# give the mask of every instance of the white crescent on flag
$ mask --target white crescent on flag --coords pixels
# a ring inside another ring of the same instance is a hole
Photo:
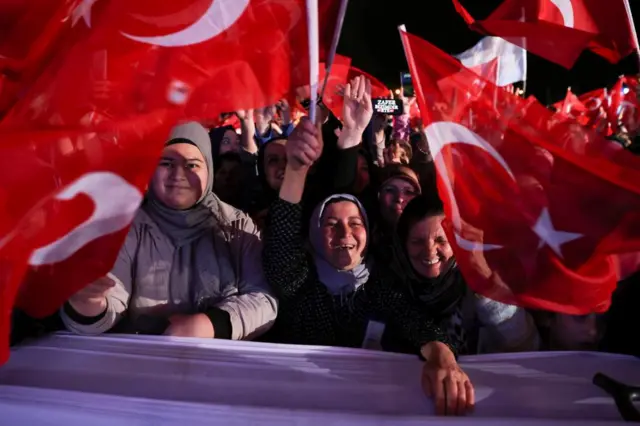
[[[574,28],[574,11],[573,6],[571,0],[548,0],[557,7],[561,14],[563,18],[563,22],[565,27]]]
[[[133,219],[142,200],[142,195],[139,190],[120,176],[110,172],[93,172],[82,176],[71,184],[55,197],[60,200],[70,200],[80,194],[84,194],[90,197],[95,204],[95,209],[92,215],[83,223],[79,225],[66,235],[50,244],[33,252],[28,263],[37,266],[56,263],[66,260],[88,243],[98,238],[118,231],[129,225]]]
[[[196,44],[212,39],[223,32],[237,21],[242,15],[249,4],[250,0],[213,0],[210,6],[200,19],[188,27],[178,32],[161,36],[145,37],[122,33],[127,38],[143,43],[166,47],[178,47]]]
[[[487,251],[502,248],[500,245],[486,244],[466,240],[456,233],[462,228],[462,223],[459,211],[451,183],[447,174],[445,165],[442,158],[439,154],[445,146],[458,143],[465,144],[477,147],[485,151],[499,163],[515,182],[515,177],[503,157],[496,151],[494,147],[479,135],[462,125],[452,122],[436,122],[427,126],[424,131],[426,136],[433,159],[437,166],[437,173],[441,178],[447,190],[452,212],[451,220],[453,224],[456,235],[456,241],[461,248],[468,251]]]

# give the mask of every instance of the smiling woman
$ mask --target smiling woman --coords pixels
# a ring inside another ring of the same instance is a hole
[[[123,332],[142,334],[162,334],[187,337],[247,339],[263,333],[275,319],[277,305],[267,288],[260,261],[261,245],[259,234],[252,220],[238,210],[224,203],[212,192],[214,171],[210,140],[207,132],[199,123],[191,122],[175,127],[165,146],[145,200],[137,214],[113,268],[109,274],[71,297],[62,310],[62,319],[68,329],[79,334],[99,334],[114,329]]]
[[[533,320],[524,309],[498,302],[478,295],[468,288],[462,274],[457,265],[452,248],[442,225],[445,216],[442,202],[437,195],[420,195],[408,203],[399,219],[394,240],[391,267],[397,279],[392,282],[396,285],[400,284],[421,308],[435,319],[436,323],[446,330],[448,337],[465,353],[490,352],[508,352],[520,350],[536,350],[539,345],[539,337]],[[408,348],[391,329],[385,338],[388,346],[392,351],[407,352]]]
[[[203,156],[199,149],[191,143],[179,139],[167,145],[164,150],[159,164],[152,180],[152,191],[159,201],[167,206],[177,210],[185,210],[193,207],[205,192],[208,180],[208,170]]]

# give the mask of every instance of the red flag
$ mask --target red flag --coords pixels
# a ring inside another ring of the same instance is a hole
[[[577,96],[569,89],[564,101],[554,104],[560,114],[575,119],[581,124],[606,135],[610,135],[620,130],[619,126],[624,125],[627,132],[634,133],[638,128],[640,117],[640,104],[636,95],[634,79],[622,76],[610,90],[602,88]]]
[[[20,102],[11,113],[14,126],[23,117],[25,126],[35,118],[41,122],[46,111],[58,112],[61,105],[85,105],[92,101],[98,109],[107,110],[109,115],[120,117],[171,104],[184,108],[189,116],[204,118],[216,117],[221,113],[273,104],[295,88],[308,83],[309,69],[305,0],[295,0],[284,2],[269,0],[198,0],[186,5],[180,2],[140,0],[120,0],[102,1],[83,0],[80,18],[67,23],[73,26],[74,40],[91,35],[94,45],[88,56],[77,63],[67,60],[59,64],[58,73],[49,73],[32,86],[31,91],[44,93],[43,102],[36,117],[26,111],[33,108],[30,102]],[[92,91],[75,90],[76,83],[87,77],[92,81]],[[320,19],[321,39],[324,39],[325,23],[335,22],[335,16],[322,15]],[[113,57],[128,58],[132,61],[114,61]],[[334,24],[326,26],[332,33]],[[325,6],[322,10],[336,9]],[[138,99],[146,99],[143,105]]]
[[[142,0],[83,0],[65,17],[65,45],[58,56],[38,58],[42,71],[0,124],[0,179],[5,182],[0,191],[0,362],[6,360],[11,309],[19,289],[19,306],[35,317],[53,313],[71,294],[110,271],[129,224],[139,204],[169,129],[180,118],[211,119],[223,112],[273,104],[293,87],[309,80],[305,1],[297,0],[285,2],[262,0],[199,0],[192,3]]]
[[[337,54],[331,72],[329,82],[322,101],[328,106],[331,111],[336,117],[341,118],[343,103],[344,89],[344,85],[356,77],[362,75],[369,79],[372,84],[372,98],[383,97],[389,97],[390,92],[388,88],[376,78],[365,72],[355,67],[351,66],[351,58]],[[322,73],[320,81],[325,77]]]
[[[536,101],[526,100],[500,89],[461,66],[459,62],[430,44],[404,32],[403,39],[425,126],[425,131],[438,173],[438,189],[443,199],[448,220],[447,232],[461,269],[470,287],[477,292],[494,299],[528,307],[575,314],[607,310],[617,279],[612,254],[637,251],[640,246],[640,158],[619,149],[617,145],[572,122],[552,120],[553,113]],[[439,89],[445,84],[464,93],[466,101],[455,105]]]
[[[631,26],[631,20],[624,3],[628,0],[566,0],[555,2],[547,0],[508,0],[503,3],[486,19],[477,22],[465,9],[458,0],[453,0],[456,9],[471,28],[482,33],[501,37],[524,48],[528,51],[570,69],[584,49],[590,49],[614,64],[638,48],[638,41]]]
[[[350,81],[356,77],[362,75],[369,79],[372,84],[372,98],[386,98],[390,96],[390,91],[388,87],[383,83],[376,78],[369,74],[357,68],[352,66],[349,72],[348,77],[348,81]]]
[[[351,58],[336,54],[333,63],[322,100],[327,107],[336,117],[341,118],[344,101],[344,90],[345,86],[348,81],[348,75],[350,70]],[[321,67],[320,81],[323,82],[327,71]]]
[[[63,43],[65,31],[69,26],[64,22],[76,0],[44,0],[36,2],[25,2],[17,0],[5,0],[0,5],[0,78],[2,84],[0,88],[0,119],[17,100],[20,93],[31,84],[41,70],[41,67],[52,54],[60,54],[63,50]]]

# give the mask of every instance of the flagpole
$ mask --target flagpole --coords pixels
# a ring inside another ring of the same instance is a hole
[[[328,55],[326,62],[324,79],[321,90],[320,95],[321,99],[324,95],[324,94],[328,81],[333,63],[335,59],[335,56],[339,42],[348,4],[348,0],[341,0],[340,6],[336,23],[336,27],[334,32],[331,46]]]
[[[316,111],[318,92],[319,66],[319,31],[318,0],[306,0],[307,12],[308,33],[309,53],[310,87],[310,94],[309,117],[315,123],[316,115]]]
[[[411,48],[403,36],[403,33],[407,33],[406,26],[403,24],[398,26],[398,28],[406,58],[412,78],[412,82],[414,86],[417,99],[421,98],[423,93],[418,74],[411,71],[417,69],[414,60],[413,56],[411,52]],[[423,112],[421,107],[421,113],[429,115],[431,114],[425,104],[424,106],[423,104],[424,110]]]
[[[638,39],[637,33],[635,28],[632,14],[630,6],[629,0],[623,0],[623,1],[627,15],[627,19],[628,19],[632,35],[634,39],[635,43],[637,57],[638,65],[638,73],[640,73],[640,45]]]
[[[498,91],[501,90],[500,85],[499,87],[500,67],[501,61],[502,60],[498,59],[496,67],[496,77],[494,93],[493,101],[493,105],[495,109],[497,109]]]
[[[525,77],[523,81],[523,97],[526,97],[527,86],[528,70],[528,62],[527,55],[528,57],[527,46],[527,38],[523,36],[522,41],[522,47],[524,50],[524,63]],[[522,7],[522,18],[523,22],[526,22],[526,12],[524,7]]]

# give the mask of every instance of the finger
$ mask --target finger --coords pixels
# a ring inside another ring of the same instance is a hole
[[[346,98],[350,98],[352,93],[352,87],[351,83],[347,83],[345,87],[344,88],[344,93],[343,97]]]
[[[427,372],[423,372],[421,382],[422,387],[425,394],[428,398],[433,398],[433,391],[432,387],[433,387],[432,383]]]
[[[354,78],[353,81],[352,86],[353,84],[352,96],[357,99],[358,93],[360,89],[360,83],[361,85],[360,77],[358,76]]]
[[[465,387],[466,380],[462,379],[461,381],[457,381],[457,389],[458,395],[456,405],[456,409],[455,414],[459,416],[464,415],[467,411],[467,395]]]
[[[451,375],[447,375],[446,379],[444,380],[444,384],[446,403],[446,415],[454,415],[457,413],[458,397],[459,394],[458,389],[458,383]]]
[[[304,117],[300,122],[300,124],[298,125],[300,132],[301,135],[306,134],[316,137],[318,132],[316,125],[312,122],[310,118],[306,117]]]
[[[300,150],[301,153],[304,153],[309,156],[312,160],[313,161],[315,161],[319,155],[319,149],[320,147],[316,140],[313,144],[307,144],[301,147]]]
[[[313,152],[317,152],[320,148],[320,146],[319,142],[316,137],[305,135],[306,136],[302,139],[301,140],[302,144],[301,142],[298,146],[297,144],[297,149],[303,151],[309,149]]]
[[[357,98],[358,100],[362,100],[363,97],[366,89],[366,80],[364,77],[360,77],[360,83],[358,89]]]
[[[475,405],[475,391],[473,385],[470,380],[467,379],[464,383],[464,387],[466,395],[466,410],[467,412],[472,411]]]
[[[313,163],[314,161],[313,157],[308,154],[304,151],[301,150],[293,154],[293,158],[298,162],[303,165],[310,167]]]
[[[364,91],[363,102],[366,101],[372,109],[371,104],[371,102],[372,84],[370,79],[365,79],[365,87]]]
[[[446,397],[444,384],[443,379],[440,375],[436,374],[435,378],[430,378],[433,385],[432,389],[434,397],[435,406],[437,415],[442,415],[446,414]]]

